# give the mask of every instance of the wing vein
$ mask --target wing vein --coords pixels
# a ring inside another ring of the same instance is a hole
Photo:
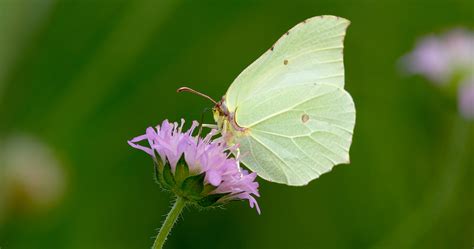
[[[291,138],[291,140],[296,147],[312,161],[316,164],[322,167],[323,167],[320,163],[315,160],[307,153],[295,142],[293,138]],[[322,171],[321,173],[318,169],[314,169],[311,167],[309,168],[313,169],[318,175],[322,175]]]
[[[334,154],[338,154],[336,153],[332,150],[328,148],[324,145],[320,143],[311,136],[309,136],[309,138],[322,147]],[[323,153],[321,153],[321,155],[333,163],[333,165],[337,165],[338,163],[331,158],[330,158]]]
[[[258,162],[258,161],[254,153],[253,152],[253,145],[251,141],[249,142],[250,146],[250,153],[254,159],[257,164]],[[285,170],[282,170],[284,169],[280,167],[281,171],[282,171],[285,178],[288,183],[288,176]],[[247,140],[249,140],[248,137]]]
[[[322,167],[320,163],[316,161],[307,154],[294,140],[293,137],[269,132],[264,131],[260,130],[253,130],[256,131],[270,135],[281,137],[291,140],[291,141],[298,149],[315,163],[321,166]],[[323,174],[318,170],[311,167],[312,165],[306,164],[306,165],[310,166],[309,168],[319,175]],[[309,136],[311,135],[306,135]]]
[[[318,98],[323,96],[327,94],[328,93],[322,93],[324,94],[317,95],[305,100],[298,103],[291,107],[284,109],[283,111],[277,112],[266,117],[251,124],[245,127],[249,128],[260,123],[265,121],[276,116],[280,115],[292,110],[300,105],[301,105],[307,102]]]
[[[296,177],[297,175],[299,179],[302,180],[300,176],[282,159],[279,155],[272,150],[266,145],[258,139],[256,137],[252,136],[253,139],[259,143],[268,150],[278,159],[291,171],[293,172]],[[286,174],[286,171],[281,167],[280,167],[285,174]]]

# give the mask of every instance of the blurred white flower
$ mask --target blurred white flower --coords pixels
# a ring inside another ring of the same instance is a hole
[[[458,104],[460,113],[467,119],[473,119],[474,105],[473,83],[474,75],[474,33],[468,29],[457,28],[440,35],[432,35],[422,38],[416,45],[412,52],[404,56],[401,60],[404,70],[409,73],[422,75],[437,85],[449,89],[454,87],[458,89]]]
[[[0,216],[3,208],[3,213],[13,211],[34,211],[41,210],[54,206],[65,191],[65,173],[58,160],[51,149],[39,140],[30,136],[22,135],[19,136],[13,136],[5,140],[0,142]]]

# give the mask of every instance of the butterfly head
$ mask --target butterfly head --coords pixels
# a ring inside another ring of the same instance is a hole
[[[229,112],[225,104],[225,98],[222,98],[222,100],[216,103],[216,104],[213,108],[213,115],[214,119],[217,124],[219,130],[221,131],[225,129],[225,121],[228,121],[229,113]]]
[[[217,124],[219,130],[222,134],[228,144],[233,144],[234,137],[247,135],[248,129],[243,127],[240,127],[237,123],[235,114],[236,110],[232,112],[226,107],[225,96],[218,102],[214,100],[209,96],[187,87],[182,87],[177,90],[179,92],[189,92],[205,98],[209,100],[214,103],[213,112],[214,119]]]
[[[222,134],[227,143],[233,145],[236,137],[247,136],[249,131],[247,128],[242,127],[238,125],[236,118],[236,109],[234,112],[230,112],[225,103],[225,96],[221,101],[217,103],[213,109],[213,114],[219,130]]]

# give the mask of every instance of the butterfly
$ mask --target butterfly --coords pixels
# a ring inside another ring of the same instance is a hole
[[[239,158],[244,165],[265,180],[293,186],[305,185],[332,169],[336,165],[349,163],[349,154],[355,123],[355,105],[349,93],[344,90],[343,40],[350,22],[344,18],[326,15],[309,18],[290,29],[269,49],[238,76],[231,85],[221,101],[217,102],[206,95],[186,87],[177,90],[193,92],[205,97],[214,102],[213,112],[217,127],[228,144],[238,146]]]

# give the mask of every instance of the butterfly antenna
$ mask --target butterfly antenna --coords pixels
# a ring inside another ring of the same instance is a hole
[[[218,103],[213,99],[207,95],[204,94],[188,87],[182,87],[178,89],[177,90],[178,93],[183,92],[189,92],[205,98],[209,100],[215,104],[216,105],[218,105]]]

